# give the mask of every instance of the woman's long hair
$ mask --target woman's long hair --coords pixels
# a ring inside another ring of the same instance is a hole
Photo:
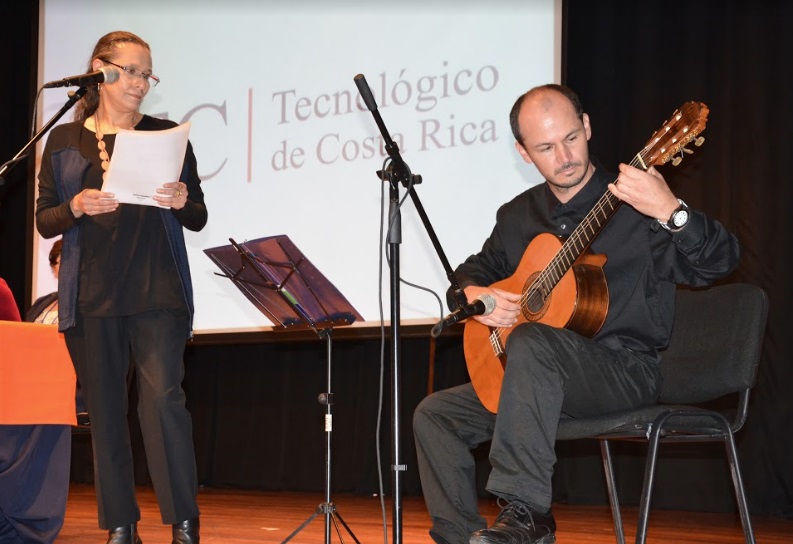
[[[142,39],[138,36],[132,33],[124,31],[115,31],[107,34],[99,39],[89,60],[86,73],[92,72],[92,63],[95,58],[110,60],[116,58],[117,52],[116,48],[118,44],[127,43],[131,43],[139,45],[145,48],[150,52],[150,46]],[[97,110],[99,103],[99,84],[88,85],[87,92],[81,100],[76,104],[74,112],[74,120],[82,123]]]

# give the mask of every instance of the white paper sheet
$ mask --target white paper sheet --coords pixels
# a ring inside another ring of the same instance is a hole
[[[117,134],[106,177],[101,190],[113,193],[120,203],[136,204],[163,207],[151,198],[164,183],[178,181],[182,168],[188,140],[190,125],[189,121],[168,130],[151,131],[122,130]]]

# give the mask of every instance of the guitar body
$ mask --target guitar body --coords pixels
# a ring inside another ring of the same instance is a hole
[[[494,329],[471,319],[466,320],[464,332],[464,348],[467,367],[474,389],[485,407],[496,414],[506,362],[504,350],[508,336],[518,325],[528,322],[537,322],[560,328],[568,328],[588,337],[594,336],[604,323],[608,309],[608,290],[602,267],[607,260],[604,254],[583,253],[561,277],[548,296],[541,294],[535,280],[561,249],[563,241],[551,234],[546,233],[536,236],[529,245],[513,275],[492,285],[503,290],[524,294],[521,303],[522,310],[514,327]]]

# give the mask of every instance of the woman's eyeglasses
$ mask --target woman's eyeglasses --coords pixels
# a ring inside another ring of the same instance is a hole
[[[104,62],[120,69],[129,76],[134,77],[140,78],[147,82],[153,87],[157,86],[161,79],[151,73],[147,73],[142,71],[137,68],[132,67],[122,66],[113,62],[104,59],[100,59]]]

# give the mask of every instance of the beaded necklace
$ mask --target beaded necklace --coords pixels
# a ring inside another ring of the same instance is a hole
[[[101,131],[97,112],[94,114],[95,134],[97,141],[97,146],[99,150],[99,156],[101,160],[101,166],[103,171],[102,176],[103,181],[105,180],[107,173],[110,158],[106,148],[105,142],[103,141],[104,135]],[[132,120],[130,130],[134,130],[138,113],[134,112]]]

